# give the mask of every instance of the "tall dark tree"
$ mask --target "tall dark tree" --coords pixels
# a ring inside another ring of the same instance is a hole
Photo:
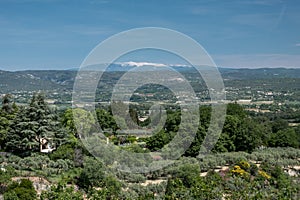
[[[263,144],[262,137],[263,133],[264,135],[263,128],[260,124],[255,123],[255,121],[250,118],[246,118],[242,120],[242,121],[236,136],[235,137],[234,143],[236,148],[236,151],[242,151],[251,152],[256,148],[262,145]]]
[[[240,105],[236,103],[229,103],[227,106],[227,115],[229,115],[238,116],[241,120],[241,118],[245,118],[246,117],[246,113],[243,107]]]
[[[18,108],[14,102],[13,103],[12,96],[9,94],[7,94],[3,97],[2,102],[2,107],[0,111],[0,150],[4,146],[7,135],[10,125],[12,121],[15,117]]]
[[[7,116],[3,116],[3,113],[1,113],[0,116],[0,148],[1,150],[4,144],[5,144],[5,139],[6,141],[7,134],[10,124],[10,120],[5,117]]]
[[[195,157],[198,156],[202,145],[202,143],[206,135],[206,131],[204,127],[202,125],[200,126],[199,127],[195,137],[195,140],[191,143],[190,147],[186,150],[184,155],[187,156]]]
[[[7,113],[11,113],[13,112],[12,101],[12,96],[10,94],[6,94],[6,96],[5,94],[2,100],[2,109],[1,109],[2,111]]]
[[[13,151],[20,152],[37,151],[41,151],[41,146],[47,142],[52,143],[56,146],[60,145],[67,139],[65,131],[61,127],[57,116],[54,111],[52,111],[45,101],[44,95],[40,94],[35,94],[32,99],[29,106],[20,108],[15,118],[12,123],[9,131],[7,135],[7,140],[6,145],[8,150]]]
[[[107,131],[105,130],[111,129],[111,130],[114,134],[119,129],[118,126],[115,121],[111,113],[110,112],[103,109],[98,109],[100,108],[96,109],[97,119],[100,126],[102,130]]]

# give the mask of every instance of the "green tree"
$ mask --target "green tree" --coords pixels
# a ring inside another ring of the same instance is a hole
[[[175,134],[174,132],[168,132],[161,130],[163,131],[161,131],[146,139],[146,144],[147,148],[151,151],[157,151],[163,147],[171,141]]]
[[[89,157],[86,157],[86,159],[84,163],[84,167],[79,177],[78,181],[78,185],[82,188],[86,190],[93,187],[98,187],[103,186],[103,181],[105,173],[105,168],[103,164],[97,160],[93,158]]]
[[[289,126],[288,127],[288,122],[286,120],[282,119],[278,119],[274,120],[271,124],[272,128],[272,132],[275,133],[279,132],[278,131],[287,129]]]
[[[104,200],[102,199],[116,200],[120,199],[121,188],[121,184],[117,179],[112,176],[107,176],[103,181],[103,187],[102,185],[101,189],[96,189],[92,188],[90,189],[88,194],[88,198],[92,200]]]
[[[184,185],[181,179],[179,178],[170,178],[172,179],[168,179],[165,196],[164,198],[167,200],[185,199],[187,199],[186,193],[188,192],[187,188]]]
[[[165,127],[164,127],[166,131],[171,132],[177,132],[178,130],[181,119],[181,114],[180,110],[174,111],[168,110],[167,113],[167,117]]]
[[[240,119],[239,115],[227,115],[225,120],[222,132],[219,139],[214,148],[213,151],[220,152],[226,152],[235,151],[236,147],[235,145],[235,141],[237,138],[238,132],[240,128],[242,119]]]
[[[75,190],[74,186],[66,186],[65,184],[59,183],[56,185],[52,186],[50,190],[48,191],[43,191],[40,197],[41,200],[83,200],[83,194],[79,191],[75,191]]]
[[[2,100],[2,108],[1,110],[6,113],[12,113],[14,109],[13,108],[12,96],[10,94],[6,94],[6,96],[5,94]]]
[[[36,191],[35,190],[31,181],[27,179],[23,179],[19,182],[21,183],[15,182],[11,183],[8,187],[7,191],[4,194],[4,200],[35,200],[37,195]]]
[[[235,147],[234,142],[230,136],[226,133],[222,133],[220,136],[220,137],[212,150],[214,152],[228,152],[235,151]]]
[[[98,122],[102,130],[106,130],[111,129],[114,134],[115,134],[118,129],[119,129],[113,117],[110,112],[107,111],[103,109],[96,109],[96,111]]]
[[[15,175],[16,175],[15,169],[11,167],[7,166],[5,168],[1,167],[0,172],[0,194],[4,194],[3,193],[6,189],[6,188],[11,181],[11,178]]]
[[[11,120],[7,119],[7,118],[1,111],[0,116],[0,150],[2,149],[5,144],[5,143],[11,122]]]
[[[237,134],[234,141],[234,144],[236,148],[236,151],[243,151],[252,152],[253,150],[261,145],[262,145],[262,138],[263,132],[262,127],[250,118],[246,118],[241,121],[241,125],[238,130]]]
[[[76,129],[76,137],[80,137],[78,138],[84,137],[96,131],[96,120],[92,114],[92,113],[86,110],[79,108],[74,108],[76,109],[72,109],[72,114],[73,118],[71,123],[73,128]]]
[[[63,114],[61,119],[62,123],[62,125],[66,128],[70,135],[72,135],[77,138],[78,138],[78,135],[75,124],[74,125],[73,113],[73,109],[69,108],[71,109],[67,109]]]
[[[18,111],[18,107],[16,105],[12,100],[12,96],[8,94],[4,96],[2,100],[2,107],[0,111],[0,150],[2,149],[6,141],[7,134],[9,130],[9,128],[12,122],[15,117],[16,112]]]
[[[59,146],[65,142],[67,138],[66,133],[62,128],[59,122],[58,116],[46,103],[43,94],[37,94],[33,96],[33,97],[28,107],[21,107],[18,112],[15,118],[11,124],[9,131],[7,134],[7,141],[6,146],[8,150],[18,152],[28,152],[41,151],[42,146],[46,141],[52,143],[57,146]]]
[[[204,130],[207,130],[209,126],[211,118],[211,116],[212,108],[209,106],[200,106],[199,111],[200,109],[200,125],[206,129]]]
[[[186,151],[184,155],[187,156],[195,157],[198,156],[202,145],[202,143],[204,139],[206,134],[205,127],[202,125],[200,125],[196,134],[194,141],[192,142],[190,146]]]
[[[284,130],[280,130],[277,132],[272,134],[269,142],[269,146],[274,147],[292,147],[297,148],[300,146],[299,141],[299,137],[293,128],[289,128]]]
[[[226,111],[227,115],[229,115],[236,116],[241,119],[246,117],[246,113],[243,107],[240,105],[236,103],[229,103],[227,106],[227,113]]]

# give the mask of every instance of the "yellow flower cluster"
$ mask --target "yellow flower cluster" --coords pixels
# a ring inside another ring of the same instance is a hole
[[[235,165],[231,171],[232,174],[244,177],[245,178],[249,178],[250,176],[249,170],[250,170],[251,165],[246,161],[243,160],[241,161],[236,165]],[[260,175],[266,179],[270,179],[272,177],[269,174],[262,170],[258,170],[259,175]]]
[[[239,166],[240,166],[244,169],[249,169],[250,168],[250,164],[246,161],[243,160],[239,162]]]
[[[241,176],[245,175],[248,175],[248,172],[247,172],[239,166],[237,165],[235,165],[233,170],[231,170],[231,172],[238,175],[243,175]]]
[[[266,171],[259,170],[258,169],[258,173],[262,176],[267,179],[270,179],[272,177],[265,172]]]

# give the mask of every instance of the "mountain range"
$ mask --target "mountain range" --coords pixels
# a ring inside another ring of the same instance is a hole
[[[72,69],[68,70],[36,70],[14,71],[15,72],[8,71],[4,71],[0,70],[0,93],[7,93],[13,91],[19,91],[21,90],[26,91],[47,90],[51,90],[55,88],[57,90],[69,90],[73,88],[73,85],[78,69]],[[300,69],[274,68],[243,69],[219,68],[219,70],[224,80],[240,80],[263,79],[286,78],[300,78]],[[109,66],[106,70],[107,73],[125,73],[125,72],[141,66],[135,65],[135,63],[116,63]],[[182,65],[171,65],[172,68],[182,73],[196,73],[195,68]],[[164,66],[163,64],[159,65],[156,63],[148,63],[144,62],[142,66],[149,66],[149,69],[154,70],[162,70]],[[88,69],[90,70],[96,69],[92,67]]]

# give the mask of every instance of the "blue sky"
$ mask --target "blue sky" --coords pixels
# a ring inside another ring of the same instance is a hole
[[[112,35],[129,29],[152,26],[174,29],[190,36],[202,45],[212,57],[218,66],[225,67],[245,68],[260,67],[300,67],[300,1],[278,0],[246,0],[242,1],[232,0],[220,1],[208,0],[202,1],[198,0],[194,1],[189,0],[141,1],[122,0],[118,1],[102,0],[75,0],[71,1],[63,0],[0,0],[0,70],[48,69],[66,69],[78,67],[90,51],[100,42]],[[153,57],[145,55],[142,60],[136,60],[132,57],[132,61],[156,62]],[[163,62],[175,64],[171,59],[166,58]]]

